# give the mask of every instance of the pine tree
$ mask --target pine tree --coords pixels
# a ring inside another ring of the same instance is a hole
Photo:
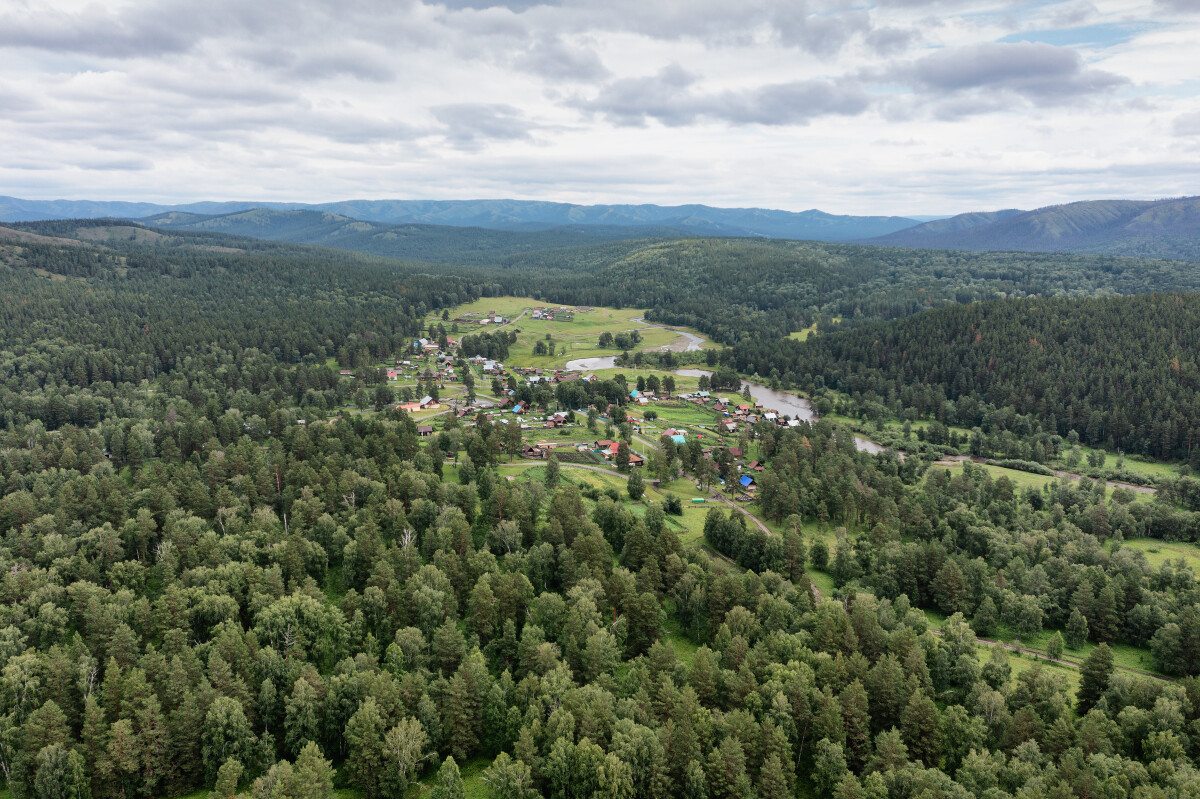
[[[935,768],[941,757],[941,730],[940,719],[937,708],[933,701],[917,690],[912,695],[905,709],[902,734],[911,756],[921,761],[928,767]]]
[[[791,799],[793,793],[789,790],[788,785],[780,758],[775,754],[771,754],[766,758],[759,773],[758,788],[758,799]]]
[[[1089,627],[1086,619],[1077,607],[1072,611],[1065,629],[1065,642],[1068,647],[1073,649],[1077,649],[1081,647],[1086,643],[1089,633]]]
[[[438,772],[436,784],[430,792],[430,799],[465,799],[465,788],[457,764],[452,756],[448,756],[443,762]]]
[[[1077,694],[1078,711],[1082,716],[1087,714],[1108,688],[1114,666],[1113,654],[1107,644],[1102,643],[1085,659],[1080,672],[1080,684]]]
[[[233,799],[237,792],[237,788],[243,772],[243,765],[237,758],[231,757],[226,759],[218,769],[214,788],[209,795],[209,799]]]
[[[627,491],[631,499],[635,501],[640,501],[645,492],[645,487],[640,468],[632,470],[627,482]]]
[[[845,731],[845,754],[849,767],[855,771],[861,771],[871,755],[870,745],[871,731],[867,693],[860,680],[855,679],[839,695]]]
[[[346,766],[351,777],[369,799],[378,796],[385,767],[384,756],[384,720],[373,697],[368,696],[350,719],[345,728],[345,741],[348,752]]]

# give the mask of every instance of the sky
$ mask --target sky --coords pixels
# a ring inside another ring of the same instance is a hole
[[[1143,199],[1200,194],[1200,0],[786,0],[507,0],[301,0],[289,4],[221,0],[0,0],[0,194],[27,198],[155,201],[244,200],[319,202],[353,199],[525,199],[580,203],[689,203],[857,214],[941,214],[1117,197]]]

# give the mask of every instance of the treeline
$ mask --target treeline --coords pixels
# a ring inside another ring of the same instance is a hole
[[[1083,297],[1103,293],[1132,294],[1155,291],[1200,289],[1200,278],[1189,263],[1103,256],[1019,253],[971,253],[745,239],[683,239],[625,242],[526,254],[505,260],[503,282],[513,293],[538,297],[548,302],[648,308],[647,318],[661,323],[692,326],[723,343],[772,341],[817,323],[823,332],[840,319],[840,327],[906,317],[930,308],[1010,297],[1035,296]]]
[[[978,428],[986,435],[1009,431],[1020,437],[1041,433],[1065,438],[1072,434],[1085,444],[1170,459],[1187,460],[1195,458],[1200,438],[1200,294],[1157,294],[1120,298],[1010,300],[949,307],[893,323],[873,325],[805,342],[746,342],[735,351],[734,363],[741,372],[777,373],[812,391],[827,387],[883,406],[898,417],[911,408],[917,418],[932,418],[945,425]]]

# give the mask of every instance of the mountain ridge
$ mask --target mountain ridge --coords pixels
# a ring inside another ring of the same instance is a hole
[[[1005,211],[976,215],[975,223],[965,214],[857,242],[872,245],[979,251],[1070,252],[1080,254],[1106,254],[1200,260],[1200,196],[1146,201],[1124,200],[1095,200],[1049,206],[1028,211]]]
[[[844,241],[883,235],[916,225],[919,221],[908,217],[835,215],[814,209],[798,212],[756,208],[720,208],[699,204],[664,206],[649,204],[613,204],[587,205],[517,200],[354,200],[315,204],[276,202],[202,202],[171,205],[144,203],[61,200],[40,201],[0,196],[0,220],[9,222],[75,218],[116,217],[139,219],[174,212],[221,215],[261,208],[280,211],[307,210],[334,213],[364,221],[391,224],[430,224],[503,230],[544,230],[570,226],[661,227],[689,234]]]

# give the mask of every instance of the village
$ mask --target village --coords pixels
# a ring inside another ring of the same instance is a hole
[[[698,469],[697,487],[706,490],[711,485],[746,503],[754,500],[761,464],[752,455],[756,433],[767,426],[798,427],[801,422],[737,392],[711,390],[707,379],[650,369],[567,369],[562,354],[555,365],[536,365],[542,333],[538,325],[556,321],[577,324],[597,309],[535,306],[514,314],[495,309],[460,314],[449,320],[457,334],[417,339],[389,363],[378,367],[399,398],[390,405],[413,416],[420,437],[435,436],[452,416],[456,425],[471,427],[483,416],[492,424],[515,425],[522,431],[519,458],[612,467],[624,472],[656,465],[655,480],[670,476],[670,454],[685,447],[711,467]],[[519,366],[479,354],[465,356],[463,342],[475,326],[498,332],[504,330],[515,340],[509,351]],[[361,379],[355,370],[341,369],[342,378]],[[616,384],[617,389],[598,390],[601,383]],[[536,337],[532,346],[521,347],[522,340]],[[665,459],[655,454],[668,449]]]

